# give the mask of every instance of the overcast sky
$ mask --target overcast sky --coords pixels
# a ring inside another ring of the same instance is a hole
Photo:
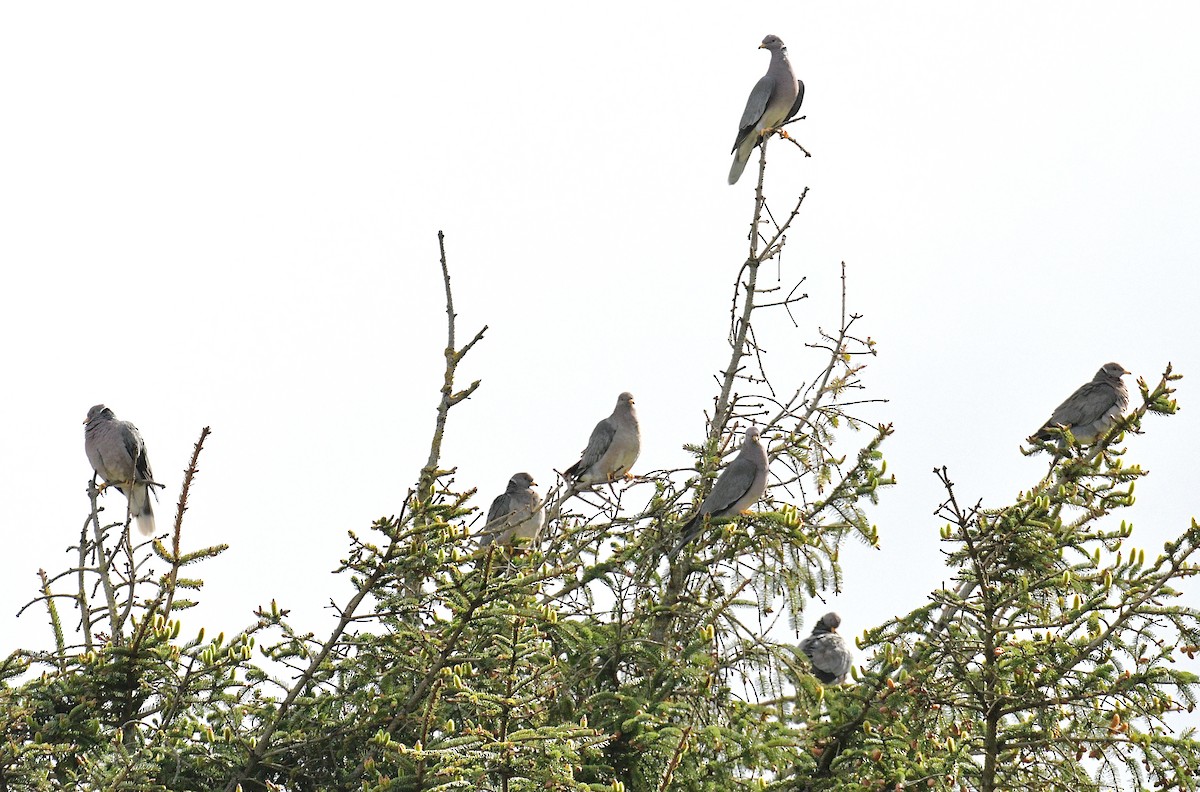
[[[935,466],[948,465],[964,500],[1000,505],[1037,480],[1046,464],[1017,450],[1063,398],[1111,359],[1154,382],[1169,360],[1182,372],[1179,417],[1150,420],[1126,457],[1153,471],[1138,487],[1133,544],[1154,553],[1199,513],[1194,478],[1200,407],[1192,383],[1200,374],[1200,146],[1200,5],[1189,3],[756,3],[552,4],[244,3],[5,4],[0,10],[0,252],[3,265],[0,494],[9,549],[0,556],[0,652],[51,645],[43,610],[14,615],[37,591],[37,569],[64,570],[88,509],[82,418],[99,401],[141,427],[157,479],[169,485],[157,508],[166,529],[192,445],[204,425],[212,426],[186,523],[187,547],[229,542],[229,552],[195,571],[208,583],[183,632],[244,627],[254,606],[277,599],[301,626],[322,631],[332,618],[324,604],[347,599],[349,582],[328,574],[346,553],[346,532],[398,511],[427,454],[438,393],[445,326],[435,233],[445,229],[462,337],[491,327],[459,373],[484,385],[452,414],[443,460],[488,503],[515,470],[529,470],[543,485],[573,460],[621,390],[635,393],[644,434],[641,470],[690,465],[681,445],[702,439],[714,374],[725,362],[728,298],[745,251],[754,180],[728,187],[729,150],[747,94],[769,60],[756,46],[767,33],[780,35],[806,88],[805,120],[790,127],[813,158],[773,145],[767,189],[777,210],[811,187],[782,261],[783,284],[807,277],[799,331],[782,322],[760,330],[770,369],[785,387],[815,375],[802,344],[836,323],[839,262],[848,263],[850,303],[880,351],[864,374],[869,396],[890,399],[870,414],[897,427],[883,450],[900,482],[873,512],[882,549],[847,548],[845,592],[830,596],[850,634],[915,607],[948,577],[939,552]]]

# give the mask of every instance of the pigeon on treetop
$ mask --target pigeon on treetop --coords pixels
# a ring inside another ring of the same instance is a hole
[[[563,475],[568,479],[586,485],[607,483],[627,475],[640,454],[640,431],[632,394],[625,392],[620,394],[615,408],[611,415],[597,423],[579,460],[568,468]]]
[[[763,134],[779,128],[798,111],[803,100],[804,83],[796,79],[787,56],[786,46],[777,36],[767,35],[759,46],[770,51],[771,60],[766,73],[755,85],[751,92],[739,124],[738,132],[732,151],[735,155],[728,177],[728,182],[731,186],[738,181],[754,148],[758,145]]]
[[[1084,384],[1055,409],[1051,417],[1040,429],[1028,438],[1028,442],[1053,440],[1052,428],[1068,428],[1076,442],[1082,445],[1093,443],[1107,432],[1116,422],[1128,406],[1129,397],[1121,376],[1131,373],[1118,363],[1110,362],[1101,367],[1090,382]]]
[[[852,666],[852,657],[850,651],[843,638],[835,632],[841,621],[837,613],[831,612],[826,614],[818,621],[811,634],[801,641],[799,648],[810,660],[814,676],[823,684],[841,684],[846,681]]]
[[[155,522],[149,495],[149,487],[153,477],[147,456],[144,442],[137,427],[130,422],[116,419],[113,411],[101,403],[90,408],[85,421],[85,451],[93,469],[104,481],[106,486],[113,486],[127,496],[130,516],[134,517],[140,532],[146,536],[154,534]]]

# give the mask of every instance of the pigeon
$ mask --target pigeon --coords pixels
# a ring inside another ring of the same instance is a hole
[[[112,410],[100,403],[89,410],[85,422],[85,452],[94,471],[104,480],[105,484],[114,486],[127,497],[130,515],[135,518],[140,532],[148,536],[154,533],[155,523],[149,495],[149,484],[153,479],[143,440],[136,426],[130,422],[116,419]]]
[[[738,454],[719,476],[710,493],[701,504],[697,513],[681,530],[682,538],[668,556],[672,560],[685,546],[696,538],[703,530],[705,517],[726,517],[744,513],[761,498],[766,489],[769,464],[766,451],[760,442],[760,428],[752,425],[745,432],[744,441]]]
[[[565,471],[565,478],[586,485],[591,485],[609,482],[626,475],[638,458],[640,451],[640,431],[632,394],[625,392],[620,394],[614,412],[595,426],[587,446],[579,460]]]
[[[494,499],[488,511],[486,523],[479,539],[479,547],[485,547],[496,541],[502,544],[511,544],[514,538],[526,539],[535,544],[538,542],[544,522],[541,496],[531,488],[536,486],[531,474],[519,471],[510,478],[505,492]]]
[[[786,46],[777,36],[767,35],[762,42],[759,49],[767,49],[772,56],[767,72],[756,84],[751,92],[739,124],[739,129],[732,151],[735,155],[728,177],[728,182],[731,186],[738,181],[754,148],[758,145],[763,133],[778,128],[798,111],[803,99],[803,83],[796,79],[787,56]]]
[[[844,640],[836,631],[841,621],[837,613],[831,612],[824,615],[818,622],[810,635],[801,641],[799,648],[810,660],[814,676],[822,683],[839,685],[846,681],[852,665],[852,656]]]
[[[1052,429],[1057,427],[1068,428],[1078,444],[1085,445],[1095,442],[1112,427],[1128,406],[1129,396],[1121,377],[1129,372],[1121,364],[1110,362],[1101,367],[1092,380],[1079,388],[1056,409],[1049,420],[1038,431],[1028,438],[1028,442],[1044,441],[1054,439]]]

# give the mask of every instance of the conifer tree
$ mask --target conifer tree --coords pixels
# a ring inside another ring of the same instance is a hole
[[[1193,656],[1200,641],[1200,611],[1179,601],[1181,582],[1197,573],[1200,527],[1195,523],[1157,554],[1137,546],[1133,525],[1112,515],[1133,504],[1135,483],[1147,472],[1125,461],[1127,434],[1139,432],[1146,414],[1171,415],[1176,411],[1172,383],[1180,377],[1169,367],[1153,389],[1140,382],[1142,403],[1105,438],[1082,454],[1058,455],[1057,441],[1034,448],[1055,454],[1048,474],[1004,508],[963,505],[946,468],[935,471],[948,496],[939,509],[948,565],[955,570],[957,587],[934,592],[929,604],[868,632],[862,648],[875,658],[862,684],[839,696],[814,734],[815,763],[786,789],[901,789],[913,786],[969,790],[1197,789],[1200,743],[1171,716],[1196,706],[1196,675],[1178,666],[1181,659]]]
[[[1141,431],[1145,415],[1174,413],[1171,369],[1106,438],[1083,453],[1055,454],[1047,475],[1004,507],[963,506],[944,468],[943,539],[956,583],[910,613],[866,632],[852,684],[822,686],[798,646],[812,597],[841,589],[840,549],[846,541],[879,542],[867,510],[892,479],[880,450],[892,428],[870,422],[862,370],[877,348],[849,307],[844,266],[839,321],[808,344],[825,362],[805,375],[767,355],[760,335],[768,311],[795,313],[803,303],[802,277],[789,292],[759,283],[762,265],[780,259],[808,191],[775,214],[764,197],[767,143],[763,142],[746,258],[736,264],[727,356],[723,352],[712,402],[682,460],[595,488],[562,481],[548,493],[543,540],[478,545],[485,506],[441,452],[457,404],[488,393],[478,380],[462,387],[458,371],[488,328],[460,343],[444,238],[438,237],[447,316],[446,360],[427,459],[404,498],[370,526],[350,534],[347,555],[337,564],[336,622],[324,636],[298,631],[277,602],[253,609],[249,625],[226,638],[183,621],[202,583],[194,569],[225,546],[188,550],[184,518],[207,428],[197,442],[168,539],[131,545],[126,522],[105,524],[93,486],[87,520],[66,572],[43,576],[35,604],[47,608],[54,648],[17,651],[0,665],[0,790],[367,790],[374,792],[453,790],[836,790],[1195,789],[1200,747],[1191,732],[1170,732],[1172,714],[1194,705],[1194,677],[1178,661],[1200,645],[1200,613],[1176,601],[1179,582],[1193,574],[1200,528],[1194,523],[1155,559],[1133,546],[1133,527],[1113,521],[1145,471],[1124,461],[1123,437]],[[751,514],[706,518],[695,541],[671,553],[750,423],[760,426],[771,460],[770,489]],[[64,603],[79,613],[75,626],[63,621]],[[792,139],[784,150],[789,157],[807,153]]]

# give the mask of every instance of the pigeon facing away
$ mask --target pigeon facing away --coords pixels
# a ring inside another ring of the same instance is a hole
[[[1121,377],[1129,372],[1121,364],[1110,362],[1101,367],[1092,380],[1079,388],[1057,408],[1045,425],[1029,438],[1028,442],[1053,440],[1052,428],[1064,427],[1069,429],[1078,444],[1089,444],[1094,442],[1112,427],[1128,406],[1129,396]]]
[[[754,149],[758,144],[764,131],[777,129],[798,111],[803,99],[804,88],[803,83],[797,80],[787,57],[786,45],[777,36],[767,35],[759,47],[770,51],[771,59],[767,72],[756,84],[751,92],[741,119],[737,136],[732,151],[735,155],[728,177],[728,182],[731,186],[738,181]]]
[[[505,492],[494,499],[488,511],[486,524],[479,538],[479,547],[485,547],[496,541],[502,544],[511,544],[514,538],[527,539],[536,545],[544,523],[544,514],[541,509],[543,499],[531,488],[536,485],[531,475],[525,472],[518,472],[510,478]]]
[[[841,684],[847,680],[852,664],[852,656],[843,638],[835,632],[840,623],[840,618],[837,613],[831,612],[826,614],[820,619],[810,635],[801,641],[799,648],[810,660],[814,676],[823,684]]]
[[[640,431],[632,394],[625,392],[619,396],[614,412],[596,425],[580,460],[566,470],[564,476],[569,480],[575,480],[582,484],[591,485],[609,482],[626,475],[638,458],[640,451]]]
[[[153,478],[143,440],[136,426],[129,422],[116,419],[112,410],[100,403],[90,408],[85,421],[85,451],[92,467],[107,485],[113,485],[128,498],[129,514],[136,519],[139,530],[144,535],[153,535],[155,524],[149,496],[149,483]]]
[[[769,464],[766,451],[760,442],[760,428],[751,425],[746,431],[743,443],[738,455],[719,476],[710,493],[703,501],[697,513],[681,530],[682,538],[668,556],[672,559],[703,531],[705,517],[726,517],[744,513],[761,498],[766,489]]]

